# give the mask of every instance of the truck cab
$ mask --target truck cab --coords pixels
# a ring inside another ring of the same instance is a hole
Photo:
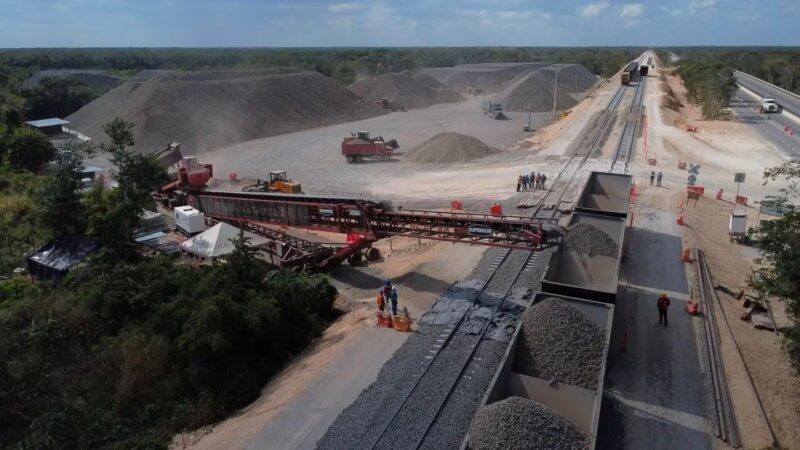
[[[764,113],[780,113],[780,106],[774,98],[765,97],[762,101],[761,110]]]

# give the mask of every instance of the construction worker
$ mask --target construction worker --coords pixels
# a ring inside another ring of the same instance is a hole
[[[383,312],[385,308],[385,301],[383,293],[382,289],[381,291],[380,289],[377,297],[377,301],[379,312]]]
[[[652,186],[654,184],[655,172],[654,170],[651,170],[650,177],[650,185]]]
[[[392,289],[392,285],[391,281],[387,279],[385,282],[383,289],[383,295],[386,302],[388,303],[389,300],[391,295]]]
[[[545,174],[543,173],[542,173],[540,178],[541,184],[540,182],[540,187],[541,189],[545,189],[546,188],[545,185],[547,178]]]
[[[397,308],[398,296],[396,288],[396,286],[393,286],[391,292],[390,301],[392,313],[393,316],[397,314]]]
[[[659,313],[659,325],[663,324],[666,327],[668,327],[668,323],[667,312],[670,305],[670,300],[665,292],[662,292],[657,302],[657,306]]]
[[[659,171],[657,175],[657,186],[660,187],[662,186],[662,179],[663,175],[662,171]]]
[[[516,191],[519,192],[521,188],[523,180],[523,175],[519,175],[517,182]]]
[[[531,180],[530,180],[528,175],[523,175],[523,190],[529,190],[530,188]]]
[[[535,189],[539,189],[541,181],[540,176],[541,175],[537,173],[535,177]]]

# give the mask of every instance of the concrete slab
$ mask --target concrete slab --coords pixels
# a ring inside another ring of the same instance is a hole
[[[639,227],[626,231],[627,261],[622,265],[606,379],[607,394],[603,401],[597,448],[708,449],[712,447],[709,422],[710,413],[704,378],[705,370],[701,356],[701,329],[698,319],[685,313],[683,301],[674,301],[669,311],[669,328],[658,325],[657,298],[661,291],[677,294],[675,300],[682,300],[690,295],[685,267],[681,261],[682,239],[673,213],[653,210],[639,204],[640,214]],[[627,332],[627,353],[621,350]]]
[[[327,429],[340,413],[356,399],[360,392],[375,381],[382,366],[405,341],[409,334],[396,332],[390,329],[371,328],[364,331],[359,338],[355,340],[308,386],[307,390],[283,410],[246,448],[252,450],[278,449],[282,450],[315,448],[317,440],[323,436]]]

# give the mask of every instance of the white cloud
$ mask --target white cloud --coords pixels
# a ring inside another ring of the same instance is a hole
[[[328,11],[335,14],[342,13],[347,13],[356,11],[359,7],[359,4],[355,3],[339,3],[333,4],[328,6]]]
[[[603,12],[603,11],[609,7],[609,1],[601,1],[596,3],[588,4],[578,8],[578,12],[581,18],[588,18],[596,16]]]
[[[689,9],[695,10],[702,9],[710,8],[716,6],[719,0],[691,0],[689,4]]]
[[[645,5],[641,3],[633,3],[629,4],[624,4],[621,10],[620,17],[627,20],[632,21],[643,18],[645,13]]]

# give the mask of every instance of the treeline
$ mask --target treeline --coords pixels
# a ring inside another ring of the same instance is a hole
[[[429,67],[450,66],[469,63],[502,63],[539,61],[580,63],[596,74],[609,77],[645,49],[625,48],[541,48],[519,47],[476,47],[472,48],[314,48],[282,49],[256,48],[208,48],[164,49],[133,48],[125,49],[24,49],[0,51],[0,64],[36,69],[101,69],[129,75],[144,69],[172,69],[189,70],[235,68],[258,68],[280,66],[293,66],[318,71],[344,85],[352,83],[360,75],[378,73],[384,71],[394,72]]]
[[[720,117],[724,112],[732,95],[736,91],[737,87],[732,70],[724,64],[694,60],[682,59],[676,71],[681,77],[687,90],[687,96],[690,102],[700,105],[704,119],[712,120]]]
[[[723,64],[733,69],[748,73],[787,90],[800,94],[800,48],[788,48],[784,47],[772,48],[768,47],[758,48],[747,47],[733,48],[697,47],[699,48],[677,48],[669,50],[684,58]]]

